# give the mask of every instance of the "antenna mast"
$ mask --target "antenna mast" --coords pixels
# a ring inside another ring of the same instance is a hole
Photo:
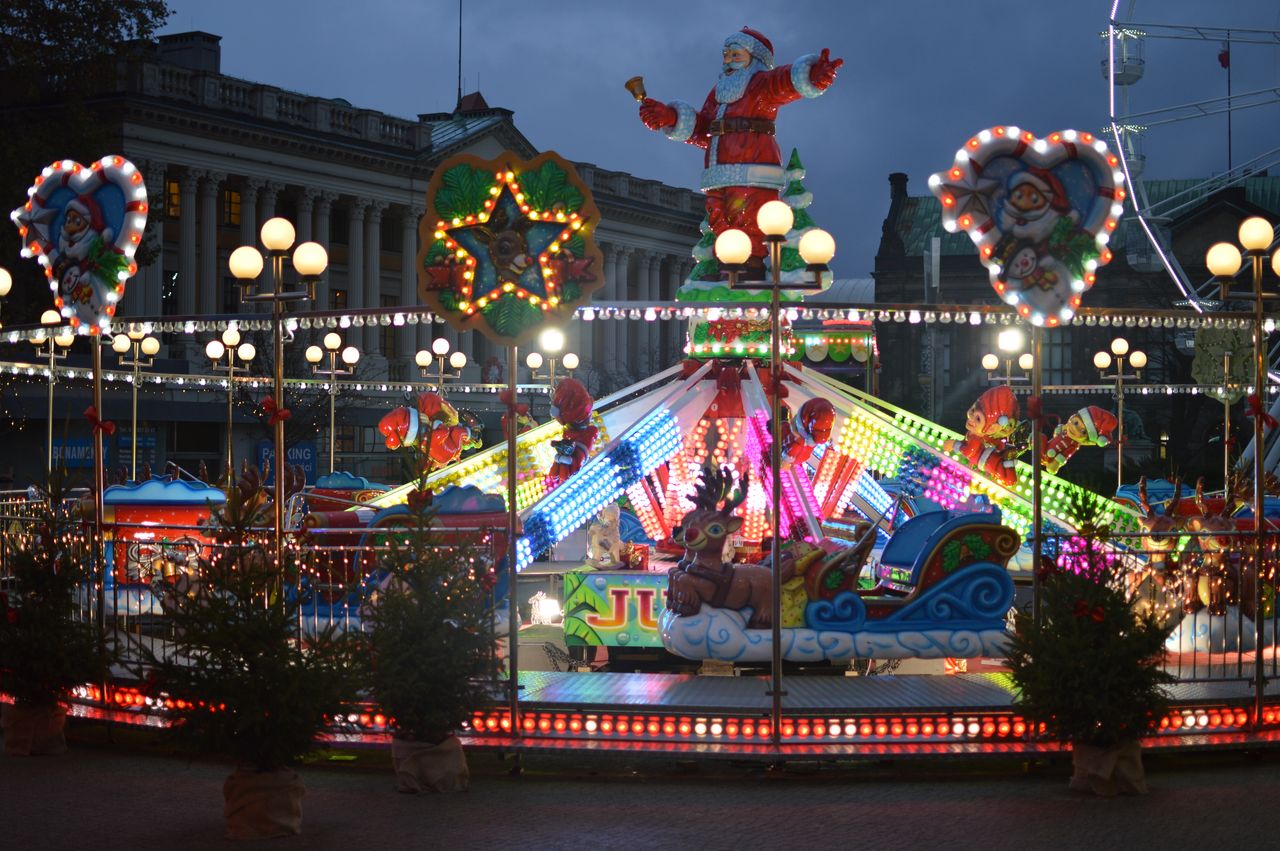
[[[459,108],[463,97],[462,62],[463,32],[462,25],[462,12],[463,0],[459,0],[458,5],[458,64],[457,87],[457,97],[455,111]]]

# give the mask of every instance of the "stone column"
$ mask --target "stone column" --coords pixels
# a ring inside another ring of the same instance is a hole
[[[592,366],[600,371],[610,367],[607,361],[609,355],[607,342],[610,338],[609,332],[613,326],[604,324],[603,320],[597,316],[592,323],[590,357]],[[612,300],[616,278],[616,261],[617,257],[616,246],[611,243],[601,243],[600,247],[603,255],[603,286],[596,292],[600,301]]]
[[[177,313],[183,316],[194,316],[197,312],[198,272],[196,251],[198,238],[196,196],[203,171],[188,168],[179,179],[180,204],[179,273],[177,283]]]
[[[136,310],[131,308],[129,312],[155,318],[162,314],[162,306],[164,275],[164,225],[167,202],[167,190],[164,164],[150,161],[142,167],[148,196],[150,235],[147,244],[153,249],[154,257],[150,265],[143,267],[130,285],[138,290],[136,298],[132,303]],[[130,296],[131,290],[126,288],[126,299]]]
[[[284,189],[284,184],[274,181],[266,181],[259,193],[259,208],[260,220],[264,222],[275,216],[276,206],[278,194]]]
[[[259,247],[257,208],[259,193],[266,182],[259,178],[245,178],[240,186],[241,204],[241,214],[239,244]]]
[[[203,314],[221,313],[217,239],[217,203],[220,186],[226,175],[218,172],[208,172],[201,184],[199,202],[199,292],[198,311]]]
[[[298,192],[296,208],[297,221],[295,223],[297,243],[313,241],[313,214],[315,202],[319,194],[317,190],[305,188]]]
[[[662,347],[668,363],[673,363],[682,358],[682,320],[670,319],[663,322],[662,337]],[[666,278],[667,282],[663,300],[670,304],[675,304],[675,294],[683,282],[685,262],[681,257],[672,255],[668,257]]]
[[[312,241],[312,221],[314,204],[318,194],[317,190],[305,188],[297,194],[295,230],[296,234],[295,245]],[[315,301],[309,301],[302,303],[302,309],[307,310],[318,309],[320,293],[320,287],[318,283],[316,289],[317,296]]]
[[[635,324],[628,318],[610,320],[605,347],[606,351],[605,358],[611,370],[615,371],[624,383],[629,383],[634,371],[634,361],[641,356],[634,346],[638,338],[634,331]],[[623,302],[629,301],[632,281],[630,270],[630,262],[636,251],[632,246],[618,246],[616,250],[616,261],[614,296],[616,300]]]
[[[659,368],[665,368],[668,364],[666,353],[660,343],[661,335],[661,320],[656,318],[654,322],[645,322],[650,357],[647,364],[650,369]],[[663,302],[661,271],[662,273],[663,255],[647,251],[649,257],[648,272],[648,301],[655,303]]]
[[[317,242],[331,252],[330,227],[331,204],[339,197],[336,192],[322,191],[316,196],[313,213],[313,240]],[[318,308],[322,310],[330,310],[330,270],[326,269],[317,287],[317,298]],[[330,252],[330,263],[333,257]]]
[[[381,257],[381,228],[382,216],[388,205],[385,201],[375,200],[370,202],[364,224],[364,261],[365,265],[364,284],[364,306],[368,308],[381,307]],[[371,353],[376,351],[387,357],[387,352],[380,352],[379,327],[375,325],[366,325],[363,337],[363,349]]]
[[[369,204],[369,200],[356,198],[352,201],[348,210],[347,284],[347,306],[352,309],[364,307],[364,291],[363,278],[364,268],[363,249],[365,212]]]
[[[401,303],[407,307],[416,307],[422,303],[417,290],[418,279],[416,265],[418,245],[418,223],[426,208],[414,205],[403,209],[401,224],[402,228],[401,245]],[[406,327],[399,337],[399,343],[402,350],[401,354],[412,360],[412,355],[420,349],[429,347],[430,339],[429,335],[431,323],[421,322],[416,325]],[[425,346],[421,343],[425,335],[428,341]]]

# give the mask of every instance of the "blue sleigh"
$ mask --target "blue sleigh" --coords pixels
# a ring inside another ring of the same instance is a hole
[[[875,570],[876,586],[868,590],[843,590],[828,599],[810,600],[804,610],[804,626],[784,626],[781,631],[782,657],[788,661],[843,663],[856,658],[970,658],[1003,655],[1007,647],[1006,617],[1014,597],[1013,584],[1005,566],[1021,544],[1017,533],[1002,524],[999,510],[987,513],[927,512],[908,520],[890,539]],[[704,603],[698,613],[685,617],[664,610],[659,622],[665,648],[689,659],[712,659],[734,662],[764,662],[772,658],[771,630],[745,627],[751,611],[714,608]]]

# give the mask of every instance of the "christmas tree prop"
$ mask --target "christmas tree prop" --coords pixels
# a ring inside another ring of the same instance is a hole
[[[1041,619],[1037,624],[1030,615],[1020,615],[1008,659],[1021,710],[1030,721],[1039,723],[1050,737],[1072,746],[1075,769],[1071,788],[1106,795],[1121,793],[1146,793],[1138,742],[1164,714],[1168,700],[1163,688],[1174,679],[1159,665],[1168,631],[1150,611],[1135,615],[1135,598],[1127,592],[1124,574],[1106,543],[1109,530],[1086,523],[1078,537],[1067,540],[1057,562],[1041,571]]]
[[[468,771],[460,743],[454,735],[475,708],[492,701],[492,684],[497,673],[491,612],[492,569],[479,552],[459,543],[442,541],[432,530],[434,515],[426,499],[410,499],[413,513],[407,525],[391,538],[391,550],[383,564],[388,573],[367,620],[373,664],[370,682],[373,700],[390,717],[394,734],[392,754],[400,792],[460,790],[467,787]]]
[[[768,290],[731,289],[720,278],[720,267],[714,253],[715,234],[708,218],[704,218],[700,226],[702,236],[691,252],[696,263],[688,278],[676,294],[676,299],[686,301],[769,301]],[[794,215],[793,229],[787,233],[782,252],[782,283],[800,283],[806,280],[806,265],[800,256],[798,248],[800,238],[816,225],[808,210],[814,197],[804,186],[805,171],[797,150],[793,148],[785,172],[786,185],[779,198],[792,208]],[[780,297],[785,301],[802,301],[803,293],[793,290],[784,290]],[[822,274],[824,287],[830,285],[830,272]]]
[[[63,733],[65,710],[60,702],[72,688],[101,681],[106,672],[107,655],[96,626],[81,618],[81,596],[93,583],[92,559],[88,556],[80,522],[74,515],[74,504],[67,500],[61,472],[55,471],[33,523],[22,531],[5,532],[9,572],[0,595],[0,691],[13,697],[15,703],[2,706],[5,753],[26,755],[60,753],[67,749]]]
[[[327,728],[329,719],[356,695],[364,655],[357,636],[338,634],[332,627],[304,639],[299,637],[298,600],[270,560],[269,541],[256,532],[269,524],[259,494],[245,495],[233,487],[223,509],[215,515],[215,554],[188,588],[175,588],[163,604],[178,641],[168,652],[143,645],[155,683],[177,703],[174,733],[200,749],[233,757],[239,767],[224,783],[226,831],[229,838],[264,838],[300,833],[302,781],[290,767],[315,750],[317,739]]]

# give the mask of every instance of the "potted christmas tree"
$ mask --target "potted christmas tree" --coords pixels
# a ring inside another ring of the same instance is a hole
[[[165,652],[144,647],[152,667],[148,676],[179,705],[174,732],[204,750],[232,757],[237,767],[224,783],[224,813],[228,838],[265,838],[300,833],[303,783],[292,767],[313,750],[329,719],[356,695],[364,656],[358,636],[339,634],[331,628],[311,636],[299,633],[298,600],[273,562],[267,525],[270,507],[260,495],[232,487],[223,510],[216,514],[214,555],[190,585],[164,601],[177,641]]]
[[[107,652],[97,628],[84,617],[83,601],[93,582],[93,561],[88,555],[83,523],[77,518],[75,504],[66,499],[62,475],[56,471],[30,525],[5,531],[9,572],[0,588],[0,690],[15,700],[0,707],[0,725],[4,732],[4,750],[9,755],[57,754],[67,750],[64,734],[65,708],[61,702],[72,687],[101,682],[107,667]]]
[[[418,490],[410,499],[405,528],[397,533],[384,564],[387,575],[365,618],[372,657],[371,696],[390,720],[393,731],[392,754],[399,792],[462,790],[468,786],[468,768],[456,732],[474,710],[492,700],[491,686],[496,670],[490,601],[493,579],[492,566],[480,552],[462,544],[441,541],[432,531],[433,516],[429,495]]]
[[[1071,746],[1074,768],[1070,788],[1102,795],[1146,793],[1139,740],[1158,723],[1168,705],[1164,686],[1173,680],[1161,665],[1163,646],[1169,632],[1150,611],[1137,615],[1118,556],[1106,546],[1107,530],[1085,525],[1080,537],[1067,540],[1055,562],[1050,560],[1040,574],[1041,617],[1037,624],[1030,615],[1021,615],[1008,659],[1018,693],[1017,704],[1029,721],[1042,725],[1049,736]]]

